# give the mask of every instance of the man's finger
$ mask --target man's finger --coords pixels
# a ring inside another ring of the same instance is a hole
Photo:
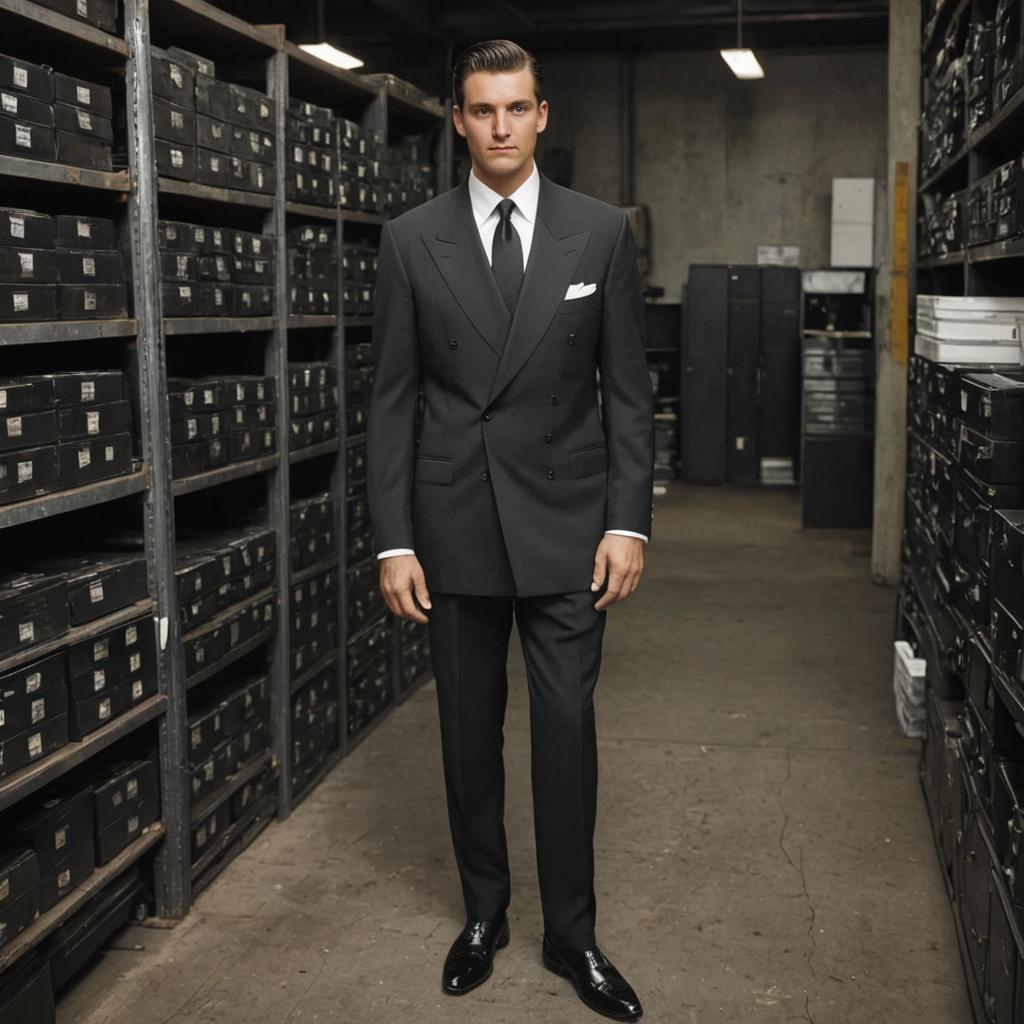
[[[613,569],[609,575],[607,590],[594,607],[598,610],[602,610],[603,608],[617,600],[623,583],[623,575],[621,571]]]
[[[404,591],[399,595],[401,604],[401,615],[414,621],[426,624],[428,621],[427,617],[415,606],[413,599],[413,592],[411,588]]]
[[[595,557],[591,590],[596,591],[600,589],[605,579],[607,563],[607,554],[603,549],[599,549]]]
[[[431,608],[430,596],[426,585],[425,578],[421,572],[413,577],[413,589],[421,607],[428,609]]]

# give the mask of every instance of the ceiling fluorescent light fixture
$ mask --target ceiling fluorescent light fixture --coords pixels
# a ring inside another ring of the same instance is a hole
[[[746,48],[721,49],[721,56],[737,78],[742,79],[760,79],[766,76],[753,50]]]
[[[763,69],[754,53],[751,49],[743,47],[742,36],[742,0],[737,0],[737,38],[736,47],[723,49],[720,52],[723,59],[737,78],[747,80],[764,78],[765,74]]]
[[[364,61],[335,47],[329,43],[324,42],[316,44],[300,44],[300,49],[332,65],[348,70],[352,70],[364,66]]]

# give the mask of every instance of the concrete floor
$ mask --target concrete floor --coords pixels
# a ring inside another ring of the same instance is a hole
[[[917,745],[898,734],[889,700],[894,592],[870,584],[868,535],[860,532],[802,532],[795,493],[675,488],[658,502],[647,571],[638,593],[609,615],[598,701],[601,776],[597,847],[598,940],[642,995],[647,1020],[675,1023],[761,1021],[963,1024],[970,1019],[956,943],[916,775]],[[531,817],[525,684],[517,639],[513,637],[511,696],[507,723],[508,829],[514,879],[511,946],[498,956],[492,981],[459,1000],[442,995],[439,979],[444,954],[463,921],[445,815],[434,689],[425,686],[328,777],[286,824],[274,824],[201,896],[189,917],[173,931],[129,928],[59,1004],[59,1024],[278,1024],[300,1022],[584,1022],[598,1019],[578,1003],[568,984],[543,970]]]

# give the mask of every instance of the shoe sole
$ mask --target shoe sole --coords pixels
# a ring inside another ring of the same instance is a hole
[[[487,981],[491,976],[493,972],[493,956],[492,958],[491,967],[485,975],[469,986],[457,989],[451,989],[442,983],[442,989],[447,995],[458,996],[464,995],[474,990]],[[499,950],[504,948],[508,945],[510,936],[507,922],[495,944],[495,953]]]
[[[621,1021],[635,1021],[641,1019],[642,1013],[637,1014],[619,1014],[611,1012],[596,1006],[584,998],[579,989],[571,972],[558,961],[553,958],[546,950],[542,950],[542,961],[544,966],[553,973],[569,980],[581,1002],[594,1012],[611,1019]]]

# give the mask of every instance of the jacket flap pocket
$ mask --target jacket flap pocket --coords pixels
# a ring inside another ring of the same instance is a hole
[[[608,461],[608,453],[606,444],[592,446],[569,453],[570,469],[573,477],[578,478],[607,471]]]
[[[453,460],[449,458],[426,456],[417,456],[414,473],[414,479],[422,482],[451,485],[453,477]]]

